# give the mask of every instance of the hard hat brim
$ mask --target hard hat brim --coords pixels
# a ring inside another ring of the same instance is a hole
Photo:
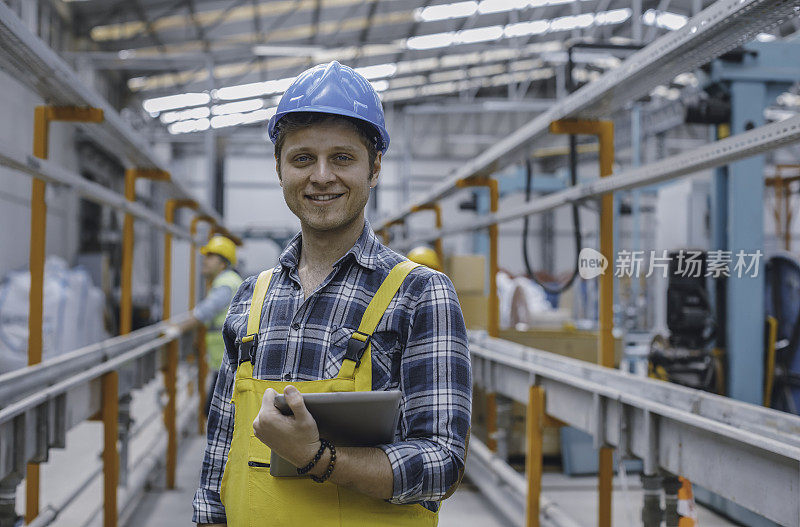
[[[382,144],[378,150],[383,154],[387,151],[389,144],[389,138],[388,131],[382,126],[353,111],[343,109],[329,106],[315,106],[311,107],[303,107],[287,110],[283,112],[277,113],[270,119],[268,127],[268,134],[272,142],[275,143],[277,139],[277,130],[276,126],[280,119],[290,113],[307,112],[322,113],[337,116],[345,116],[357,119],[373,126],[377,131],[381,138]]]

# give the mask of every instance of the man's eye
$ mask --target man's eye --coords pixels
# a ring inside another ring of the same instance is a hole
[[[294,158],[294,162],[302,163],[307,162],[311,160],[311,157],[307,155],[303,154],[304,155],[299,155]]]
[[[338,161],[350,161],[352,158],[350,156],[343,154],[339,154],[335,156],[335,159]]]

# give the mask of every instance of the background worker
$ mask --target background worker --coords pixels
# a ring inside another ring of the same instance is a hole
[[[196,320],[206,325],[207,329],[205,338],[206,348],[206,355],[210,370],[213,375],[207,394],[205,413],[208,417],[211,400],[225,349],[221,331],[232,298],[242,282],[242,278],[233,269],[237,262],[235,242],[226,237],[217,235],[212,237],[206,245],[199,250],[203,256],[201,274],[207,280],[211,281],[210,289],[204,299],[195,306],[192,315]]]
[[[443,268],[442,263],[436,251],[430,247],[424,246],[419,246],[414,248],[407,254],[407,258],[412,261],[428,267],[439,272],[443,272]]]
[[[275,147],[276,168],[287,206],[300,220],[301,232],[289,242],[275,267],[245,281],[233,300],[222,331],[226,349],[209,416],[208,439],[199,488],[194,497],[194,521],[203,524],[339,527],[345,526],[436,526],[440,502],[454,491],[463,473],[471,414],[471,371],[466,330],[453,283],[443,274],[413,263],[380,243],[363,215],[371,190],[379,181],[381,157],[390,144],[380,100],[372,85],[357,72],[335,61],[303,72],[284,93],[268,128]],[[334,445],[320,436],[315,420],[307,410],[301,392],[395,390],[403,392],[399,422],[392,443],[365,447]],[[270,474],[271,451],[315,478],[275,477]],[[275,394],[283,392],[294,416],[284,416],[273,405]]]

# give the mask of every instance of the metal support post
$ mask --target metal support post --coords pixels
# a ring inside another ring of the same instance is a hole
[[[128,485],[129,455],[130,431],[133,420],[131,416],[131,405],[132,397],[129,393],[119,398],[119,414],[118,425],[119,453],[119,484],[124,487]]]
[[[176,413],[178,349],[178,340],[176,339],[167,344],[167,360],[164,372],[164,382],[168,399],[164,414],[164,419],[168,437],[167,442],[166,469],[166,488],[171,489],[175,488],[175,474],[177,459],[177,436]],[[163,294],[162,319],[167,321],[171,315],[172,259],[172,234],[166,230],[164,234]],[[165,203],[165,221],[170,224],[174,223],[176,209],[183,207],[195,209],[199,206],[195,201],[170,199]]]
[[[526,527],[538,527],[540,523],[540,500],[542,486],[541,482],[543,467],[543,435],[545,404],[545,395],[544,388],[537,386],[529,386],[529,399],[526,414],[526,435],[527,439],[526,456],[527,497],[526,506]]]
[[[103,527],[115,527],[117,523],[117,490],[119,478],[119,461],[117,448],[119,407],[119,371],[112,371],[103,375],[101,382],[103,399],[102,405],[104,447],[102,455],[103,463],[103,483],[104,489],[103,512]]]
[[[600,178],[611,176],[613,170],[614,154],[614,130],[612,121],[597,121],[563,120],[550,123],[551,133],[576,135],[580,134],[597,135],[599,144]],[[598,365],[614,368],[613,315],[613,290],[614,272],[604,272],[600,277],[599,306],[599,336]],[[611,513],[613,473],[613,449],[602,446],[602,440],[599,455],[598,487],[599,493],[598,526],[603,527],[611,527]],[[614,262],[613,247],[613,193],[605,193],[600,199],[600,251],[609,262]]]
[[[678,502],[678,492],[682,485],[678,477],[670,475],[663,478],[663,485],[665,497],[664,519],[666,527],[678,527],[679,517],[677,508]]]
[[[435,226],[438,231],[442,228],[442,218],[441,207],[437,202],[432,204],[429,204],[413,207],[411,212],[417,212],[425,210],[432,210],[435,215]],[[434,242],[435,249],[440,261],[444,266],[444,256],[442,238],[437,238]]]
[[[124,219],[122,251],[120,308],[119,334],[124,335],[130,333],[132,326],[132,281],[134,242],[135,238],[134,231],[134,216],[126,212]],[[157,169],[150,169],[132,168],[125,171],[125,197],[130,202],[136,201],[135,190],[135,183],[138,178],[166,181],[170,179],[170,173]]]
[[[644,504],[641,514],[641,518],[643,527],[660,527],[663,513],[661,506],[661,495],[662,489],[661,480],[661,476],[642,474],[641,478],[644,494]]]
[[[18,524],[19,518],[16,512],[16,493],[17,487],[21,481],[21,477],[15,473],[0,481],[0,527],[14,527]]]
[[[32,182],[30,247],[29,259],[30,279],[28,336],[28,366],[40,363],[42,359],[43,291],[44,281],[44,270],[46,250],[46,235],[47,207],[45,199],[46,183],[42,179],[34,178]],[[91,108],[36,106],[34,113],[34,125],[33,156],[42,159],[48,159],[49,135],[49,124],[54,121],[98,123],[103,121],[103,110]],[[32,521],[39,515],[39,465],[31,462],[27,467],[26,490],[26,524]]]
[[[206,358],[206,346],[205,342],[206,330],[206,326],[202,324],[198,326],[196,335],[197,363],[198,413],[198,434],[202,436],[205,432],[206,419],[204,414],[207,395],[206,384],[208,376],[208,364]],[[194,240],[197,233],[197,225],[201,220],[210,224],[212,228],[216,223],[214,219],[206,215],[200,215],[194,217],[191,222],[190,229],[191,238],[190,269],[189,302],[189,306],[190,310],[194,308],[196,304],[196,292],[198,280],[196,273],[197,248]]]

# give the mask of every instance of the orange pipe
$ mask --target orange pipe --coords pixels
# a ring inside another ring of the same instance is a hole
[[[42,362],[43,337],[42,339],[44,271],[46,248],[46,235],[47,207],[45,199],[46,183],[37,177],[32,180],[31,207],[31,224],[29,254],[30,284],[29,300],[28,341],[28,366]],[[48,159],[49,129],[50,122],[57,121],[82,122],[103,122],[103,110],[88,108],[37,106],[34,111],[34,123],[33,156],[42,159]],[[38,464],[28,463],[26,473],[26,509],[25,518],[27,524],[31,522],[39,515],[39,500],[40,488]]]

